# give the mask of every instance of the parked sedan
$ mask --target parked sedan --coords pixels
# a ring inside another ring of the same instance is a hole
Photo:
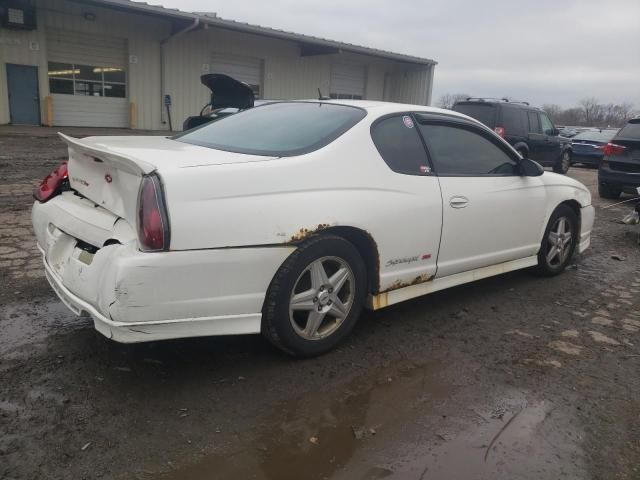
[[[616,200],[624,191],[634,194],[640,193],[640,117],[631,120],[619,131],[603,149],[604,155],[598,173],[599,197]]]
[[[575,179],[545,171],[532,160],[524,159],[492,130],[465,115],[429,107],[378,102],[339,100],[273,103],[241,112],[176,137],[94,137],[81,140],[63,136],[69,147],[69,161],[46,178],[36,192],[33,223],[48,280],[63,302],[74,312],[90,314],[99,332],[121,343],[184,337],[260,333],[286,352],[298,356],[318,355],[332,348],[350,333],[364,306],[375,310],[429,293],[509,271],[532,267],[545,276],[561,273],[575,252],[588,248],[594,216],[589,190]]]
[[[573,152],[572,163],[580,163],[586,165],[598,167],[604,154],[604,146],[617,134],[617,129],[606,129],[602,130],[591,130],[580,133],[572,138],[572,146]]]

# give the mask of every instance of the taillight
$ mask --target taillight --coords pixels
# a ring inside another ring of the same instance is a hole
[[[500,126],[498,126],[494,128],[494,130],[500,137],[505,138],[505,128]]]
[[[141,250],[146,251],[161,251],[168,250],[169,246],[169,226],[167,213],[161,184],[157,175],[150,175],[143,177],[139,195],[138,208],[138,236]]]
[[[45,177],[34,191],[33,195],[35,199],[41,202],[46,202],[57,195],[60,194],[63,188],[63,184],[68,181],[68,177],[67,162],[64,162]]]
[[[619,145],[611,143],[608,143],[608,144],[602,147],[603,152],[605,156],[615,156],[624,154],[626,151],[626,147]]]

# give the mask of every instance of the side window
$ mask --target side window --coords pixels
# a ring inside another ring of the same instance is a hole
[[[518,108],[508,107],[503,107],[502,112],[502,125],[506,132],[510,134],[517,134],[522,135],[524,130],[523,119],[526,113],[524,110]]]
[[[549,119],[547,115],[541,113],[540,116],[542,132],[547,133],[554,128],[552,123]]]
[[[386,163],[394,172],[412,175],[422,175],[430,173],[430,169],[427,155],[411,116],[407,115],[400,115],[383,119],[373,126],[371,132],[373,141],[380,154]]]
[[[537,113],[538,112],[534,112],[528,111],[527,114],[529,122],[529,132],[532,133],[542,133],[539,117]]]
[[[508,154],[486,137],[472,130],[462,127],[428,123],[419,125],[420,130],[424,137],[437,175],[444,176],[473,176],[496,175],[518,175],[517,163]]]

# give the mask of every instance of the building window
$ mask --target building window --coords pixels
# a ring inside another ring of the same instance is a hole
[[[92,66],[53,62],[48,62],[48,71],[50,94],[66,94],[82,96],[96,96],[122,98],[126,98],[126,76],[124,68]]]

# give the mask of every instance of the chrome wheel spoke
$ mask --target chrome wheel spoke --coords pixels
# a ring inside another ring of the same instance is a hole
[[[310,311],[308,316],[306,325],[303,334],[308,338],[314,337],[317,333],[323,321],[325,316],[325,312],[319,311],[315,309]]]
[[[318,259],[312,263],[310,267],[311,283],[313,289],[318,290],[322,287],[327,284],[329,280],[323,265],[322,259]]]
[[[557,233],[560,234],[564,234],[566,230],[566,224],[565,226],[566,220],[563,216],[559,219]]]
[[[332,303],[327,313],[333,316],[339,320],[343,320],[348,315],[349,307],[343,303],[339,298],[335,298]]]
[[[567,234],[563,239],[563,246],[566,248],[570,243],[572,239],[572,238],[571,234]]]
[[[312,310],[316,309],[316,303],[313,301],[316,297],[316,292],[314,289],[310,289],[303,292],[293,295],[290,302],[290,306],[292,310],[301,311],[299,310],[305,311]]]
[[[548,263],[551,264],[551,263],[556,256],[558,255],[559,251],[558,247],[554,246],[552,246],[548,253],[546,258]]]
[[[349,276],[349,271],[346,267],[342,267],[333,274],[328,280],[328,282],[333,290],[333,294],[337,295],[343,287]]]
[[[550,242],[554,243],[558,240],[559,236],[559,234],[555,232],[550,232],[548,237]]]

